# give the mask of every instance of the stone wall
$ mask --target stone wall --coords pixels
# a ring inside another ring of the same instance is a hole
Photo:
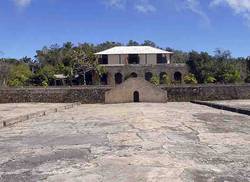
[[[34,102],[39,102],[62,103],[70,103],[74,102],[89,103],[105,103],[105,92],[113,88],[108,86],[106,87],[74,87],[50,88],[44,89],[46,88],[0,88],[0,103],[7,103]],[[168,101],[180,101],[203,100],[220,100],[243,99],[250,99],[250,84],[246,84],[244,85],[208,85],[186,86],[170,86],[172,87],[165,86],[161,86],[162,89],[167,90],[168,96]]]
[[[123,78],[123,82],[124,81],[126,80],[124,79],[133,73],[136,73],[138,77],[142,77],[143,78],[145,77],[145,73],[149,72],[153,74],[160,75],[160,73],[165,73],[169,76],[172,81],[175,81],[174,75],[176,72],[180,72],[182,77],[181,79],[183,83],[184,77],[184,76],[188,74],[188,66],[185,64],[166,64],[160,65],[162,64],[154,65],[136,65],[129,64],[131,65],[103,65],[107,71],[108,73],[108,84],[111,85],[115,85],[115,74],[117,73],[121,73]]]
[[[168,94],[168,101],[181,101],[202,100],[222,100],[243,99],[250,99],[250,84],[244,84],[240,85],[206,85],[186,86],[161,86],[161,88],[167,90]]]
[[[109,87],[89,87],[85,88],[81,87],[75,87],[69,88],[64,87],[60,88],[15,88],[7,89],[9,88],[1,89],[0,90],[0,103],[12,103],[33,102],[37,102],[60,103],[71,103],[75,102],[88,103],[88,104],[93,103],[104,103],[105,97],[105,92],[111,88]]]

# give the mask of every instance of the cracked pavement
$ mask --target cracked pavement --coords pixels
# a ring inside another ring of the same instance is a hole
[[[40,118],[34,119],[0,130],[0,181],[59,181],[124,182],[135,182],[198,181],[240,181],[250,181],[250,117],[238,114],[189,103],[173,103],[161,104],[140,103],[136,104],[95,105],[81,105],[73,109],[63,111]]]

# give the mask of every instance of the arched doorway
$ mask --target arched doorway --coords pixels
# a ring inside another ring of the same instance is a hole
[[[174,75],[174,79],[177,83],[181,83],[182,81],[182,74],[179,72],[175,72]]]
[[[138,91],[135,91],[133,95],[134,102],[140,102],[140,96]]]
[[[138,76],[134,71],[133,73],[131,73],[130,77],[135,78],[139,77]]]
[[[108,83],[108,75],[106,74],[102,74],[100,79],[101,85],[107,85]]]
[[[115,83],[117,84],[121,84],[123,81],[123,75],[120,73],[116,73],[115,76]]]
[[[145,73],[145,79],[146,81],[150,81],[153,76],[154,75],[150,72],[146,72],[148,73]]]

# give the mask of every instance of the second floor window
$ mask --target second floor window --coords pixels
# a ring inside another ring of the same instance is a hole
[[[99,64],[108,64],[108,55],[102,55],[99,59]]]
[[[167,63],[167,57],[165,56],[162,55],[164,54],[157,54],[157,64],[163,64]]]
[[[140,61],[139,56],[138,54],[130,54],[128,57],[128,63],[131,64],[139,64]]]

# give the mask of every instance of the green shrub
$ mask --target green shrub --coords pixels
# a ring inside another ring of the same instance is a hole
[[[155,74],[155,76],[154,74],[150,80],[151,83],[155,85],[159,85],[160,84],[160,80],[159,76]]]
[[[42,84],[43,87],[48,87],[48,83],[45,81],[43,81]]]
[[[32,72],[30,71],[29,66],[28,66],[25,64],[16,64],[18,65],[14,65],[11,69],[10,72],[10,76],[8,81],[8,85],[11,86],[15,87],[16,86],[24,86],[28,85],[28,82],[31,76],[32,76]]]
[[[162,84],[170,85],[171,84],[171,80],[169,76],[166,74],[164,74],[162,78],[161,83]]]
[[[209,77],[205,78],[205,83],[215,83],[216,82],[216,78],[215,78],[212,76],[207,76]]]
[[[184,77],[184,82],[187,84],[197,84],[198,83],[196,78],[195,78],[194,74],[189,74]]]
[[[224,76],[224,79],[225,83],[236,83],[240,81],[241,79],[240,72],[237,70],[234,71],[226,73],[222,76]]]

